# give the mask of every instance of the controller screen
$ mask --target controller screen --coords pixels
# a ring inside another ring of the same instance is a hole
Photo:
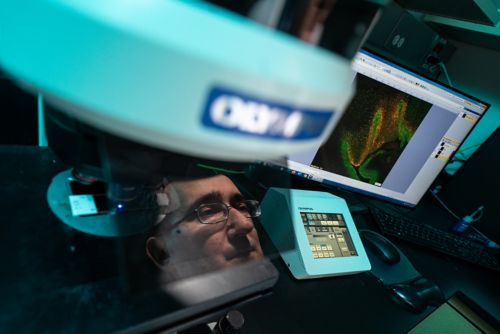
[[[356,256],[357,254],[344,219],[343,215],[338,213],[300,212],[301,217],[314,259],[327,258],[343,257],[350,256]]]

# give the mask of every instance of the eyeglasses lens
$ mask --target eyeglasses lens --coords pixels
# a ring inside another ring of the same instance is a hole
[[[229,208],[233,208],[237,210],[241,213],[246,217],[257,217],[261,215],[260,207],[258,201],[247,200],[230,207],[229,207],[222,203],[218,203],[206,204],[200,206],[197,211],[200,222],[204,224],[213,224],[221,222],[225,220],[228,216]]]

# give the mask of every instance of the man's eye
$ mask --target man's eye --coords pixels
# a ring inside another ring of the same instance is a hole
[[[210,216],[219,214],[221,211],[220,207],[218,206],[213,205],[210,205],[202,207],[198,211],[200,215],[205,216]]]
[[[200,220],[201,223],[208,224],[214,224],[219,222],[226,218],[225,215],[224,206],[223,206],[219,204],[209,204],[211,205],[206,205],[199,208],[198,211],[198,216]]]
[[[214,214],[218,211],[213,208],[202,208],[199,212],[201,213],[199,214],[208,215]]]

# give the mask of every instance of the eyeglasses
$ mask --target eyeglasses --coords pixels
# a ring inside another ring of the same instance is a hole
[[[260,206],[258,201],[254,200],[244,200],[233,206],[227,205],[224,203],[212,203],[202,204],[194,210],[197,215],[198,221],[203,224],[217,224],[222,222],[226,223],[228,218],[230,209],[234,208],[244,216],[248,218],[255,218],[261,216],[261,211]],[[185,217],[183,220],[187,218]]]

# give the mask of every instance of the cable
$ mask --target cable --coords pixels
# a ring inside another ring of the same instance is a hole
[[[444,73],[447,80],[449,86],[452,87],[453,87],[453,85],[448,74],[448,72],[446,68],[446,67],[443,62],[439,62],[438,64],[443,71],[443,73]]]
[[[495,248],[500,249],[500,245],[490,239],[476,228],[470,224],[476,222],[482,218],[484,213],[484,206],[481,206],[472,213],[461,218],[452,211],[439,197],[434,191],[430,190],[429,191],[440,204],[453,216],[458,220],[452,227],[452,230],[457,233],[463,233],[469,228],[473,230],[477,235],[469,234],[465,235],[468,239],[474,240],[490,248]],[[478,234],[481,238],[477,237]]]
[[[443,207],[445,209],[455,218],[459,220],[462,218],[460,217],[453,212],[439,197],[433,190],[429,189],[429,191],[432,195]]]

